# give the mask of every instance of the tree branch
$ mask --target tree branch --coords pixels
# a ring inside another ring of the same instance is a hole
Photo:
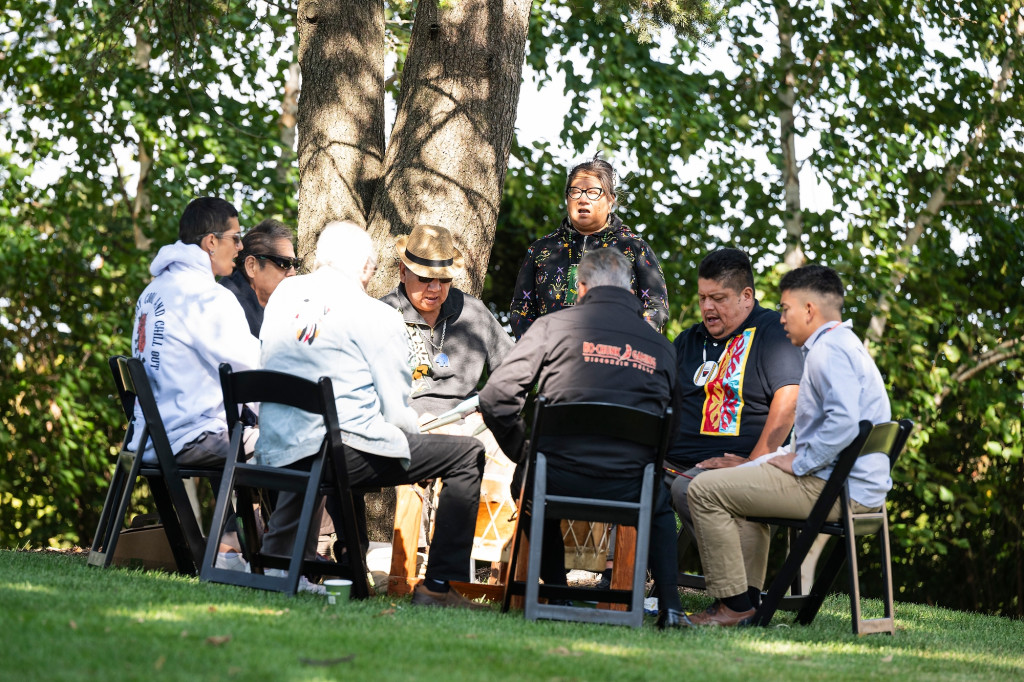
[[[1024,336],[1017,338],[1009,339],[986,351],[971,357],[968,363],[962,363],[951,376],[951,381],[934,399],[936,410],[940,407],[942,403],[951,392],[954,386],[966,382],[989,367],[1007,360],[1024,354]]]
[[[865,338],[865,344],[879,341],[885,330],[893,299],[893,293],[904,280],[909,267],[914,248],[933,219],[945,205],[947,196],[958,177],[965,172],[972,160],[974,154],[985,138],[990,124],[995,123],[996,113],[995,106],[988,116],[975,128],[970,140],[959,156],[950,159],[945,166],[942,179],[909,229],[900,247],[900,255],[892,269],[889,288],[881,294],[876,305],[877,311],[872,317]],[[990,103],[994,105],[999,102],[1013,75],[1013,63],[1016,58],[1016,49],[1012,46],[1005,54],[1000,66],[1000,73],[991,90]],[[1016,10],[1015,45],[1024,37],[1024,15],[1018,1]]]

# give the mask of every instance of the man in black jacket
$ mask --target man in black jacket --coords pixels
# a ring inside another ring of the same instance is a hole
[[[525,450],[525,424],[520,414],[530,388],[536,384],[551,403],[588,401],[616,403],[661,414],[670,403],[676,376],[675,353],[670,343],[643,319],[641,302],[629,291],[631,263],[617,250],[606,249],[586,254],[578,269],[580,304],[538,318],[480,392],[480,407],[484,419],[506,454],[513,458]],[[622,441],[593,439],[560,443],[550,449],[548,483],[551,494],[575,494],[584,489],[595,496],[611,499],[638,499],[643,468],[652,458],[649,450],[628,446]],[[675,521],[663,486],[658,487],[652,524],[650,564],[658,590],[660,608],[659,627],[675,627],[685,624],[677,591],[674,549]],[[566,584],[560,525],[555,518],[545,523],[542,577],[547,584]]]

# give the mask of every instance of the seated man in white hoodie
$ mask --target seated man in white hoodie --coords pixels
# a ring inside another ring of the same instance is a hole
[[[283,280],[266,306],[261,333],[263,367],[315,380],[323,375],[332,379],[350,483],[355,489],[406,484],[437,477],[444,479],[424,581],[415,587],[413,605],[485,609],[489,608],[470,601],[451,588],[448,581],[467,581],[484,463],[484,447],[475,437],[419,434],[416,412],[409,406],[411,374],[408,364],[407,335],[401,313],[365,293],[365,287],[377,266],[370,236],[356,224],[329,223],[319,236],[313,273]],[[270,402],[262,404],[260,436],[256,446],[257,461],[263,465],[308,469],[326,433],[321,417]],[[294,541],[302,498],[282,491],[268,525],[262,548],[269,554],[288,554]]]
[[[233,294],[214,278],[231,274],[242,241],[237,211],[230,203],[212,196],[191,200],[180,218],[178,241],[161,248],[149,268],[154,277],[136,303],[131,353],[144,363],[172,450],[180,464],[198,466],[222,463],[229,454],[229,440],[219,375],[219,364],[229,362],[236,371],[258,368],[260,342],[250,334],[244,311]],[[156,462],[151,445],[144,454],[144,462]],[[137,405],[132,427],[145,421]],[[135,428],[130,447],[137,447],[141,429]]]

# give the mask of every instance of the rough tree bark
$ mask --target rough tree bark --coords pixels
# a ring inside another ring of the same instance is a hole
[[[330,220],[351,220],[364,226],[381,176],[384,153],[384,69],[385,45],[383,0],[300,0],[296,17],[299,36],[299,63],[303,80],[298,112],[299,139],[298,150],[300,177],[298,227],[300,256],[304,257],[312,251],[322,226]]]
[[[396,120],[387,149],[384,176],[376,191],[367,225],[381,256],[378,273],[371,284],[371,294],[378,297],[394,286],[397,279],[397,259],[393,258],[396,237],[410,232],[416,223],[437,224],[451,229],[466,260],[466,270],[455,285],[477,296],[482,290],[494,234],[519,97],[530,6],[529,0],[460,0],[441,10],[436,0],[426,0],[419,2],[404,70]]]
[[[396,286],[398,261],[393,257],[395,240],[419,222],[443,225],[451,229],[466,260],[467,271],[455,284],[471,294],[480,295],[492,246],[517,109],[531,1],[527,0],[460,0],[441,10],[436,0],[420,0],[404,69],[397,115],[385,156],[383,126],[385,32],[382,0],[345,0],[335,3],[300,0],[298,15],[302,92],[299,102],[299,256],[310,254],[325,221],[347,219],[368,227],[380,256],[380,269],[369,290],[376,297]],[[389,540],[394,494],[390,489],[366,498],[371,540]]]

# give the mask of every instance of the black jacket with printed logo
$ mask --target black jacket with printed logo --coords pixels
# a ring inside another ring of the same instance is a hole
[[[591,288],[578,305],[551,313],[536,320],[480,392],[480,408],[486,423],[506,454],[522,453],[526,429],[520,414],[532,385],[538,384],[538,394],[545,396],[554,404],[565,402],[609,402],[660,413],[670,404],[677,371],[674,347],[643,319],[643,305],[630,291],[609,286]],[[637,476],[646,463],[652,460],[652,453],[639,451],[615,440],[577,440],[545,446],[551,467],[584,471],[596,477]]]

